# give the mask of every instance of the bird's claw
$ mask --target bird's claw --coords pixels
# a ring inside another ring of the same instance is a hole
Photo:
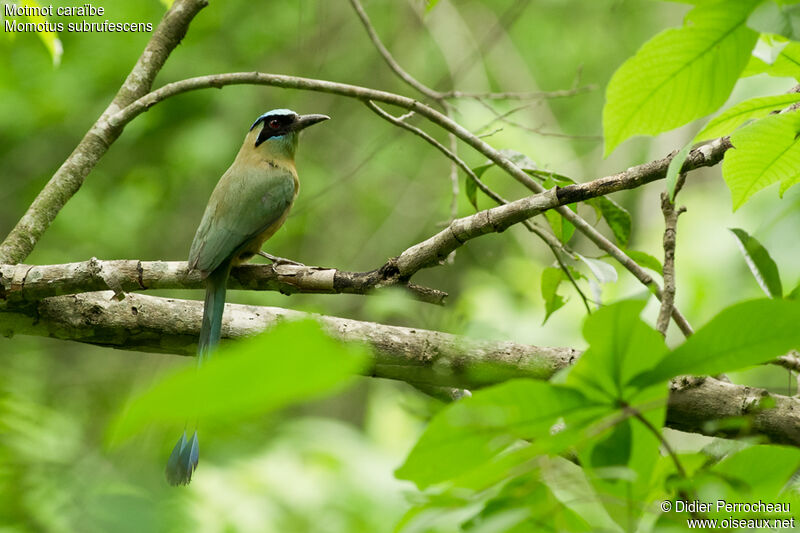
[[[288,259],[272,255],[262,250],[257,253],[262,256],[269,260],[275,265],[281,265],[281,264],[297,266],[307,266],[303,264],[289,259]]]

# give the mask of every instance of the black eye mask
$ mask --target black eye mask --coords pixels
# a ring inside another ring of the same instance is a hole
[[[259,123],[263,123],[263,127],[256,140],[255,146],[257,147],[270,138],[284,135],[290,132],[295,121],[296,116],[278,115],[272,116],[262,116],[252,125],[251,130],[256,127]]]

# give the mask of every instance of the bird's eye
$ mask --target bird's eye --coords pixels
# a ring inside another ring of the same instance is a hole
[[[275,119],[273,119],[269,121],[269,127],[274,130],[275,130],[279,129],[280,125],[281,125],[279,120]]]

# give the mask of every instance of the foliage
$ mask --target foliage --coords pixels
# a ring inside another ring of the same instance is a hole
[[[481,390],[437,413],[396,474],[423,489],[438,485],[426,502],[409,512],[409,517],[438,508],[444,512],[456,502],[465,507],[475,503],[480,510],[467,519],[459,515],[464,530],[522,531],[535,525],[540,530],[595,530],[601,523],[606,530],[622,531],[679,521],[680,513],[660,515],[659,505],[679,485],[686,494],[701,493],[709,500],[720,497],[799,502],[795,491],[785,489],[800,461],[800,449],[755,445],[696,465],[689,476],[684,458],[671,452],[664,457],[657,452],[665,444],[663,430],[668,380],[677,375],[728,372],[782,355],[791,346],[800,346],[800,333],[795,326],[800,318],[800,305],[778,300],[759,300],[727,308],[674,351],[667,350],[661,336],[638,318],[644,302],[626,301],[604,307],[586,319],[583,332],[589,347],[561,384],[526,381],[514,381]],[[709,517],[747,516],[715,511],[702,515]],[[567,454],[577,458],[580,468],[556,456]],[[399,531],[420,531],[416,526],[402,526]],[[560,471],[554,478],[548,471],[557,466]],[[785,460],[768,460],[773,452]]]
[[[0,531],[380,531],[415,532],[640,531],[684,529],[690,514],[674,510],[677,500],[788,502],[797,507],[799,449],[750,440],[704,439],[665,428],[670,381],[678,376],[728,373],[781,393],[786,375],[760,365],[800,347],[800,289],[797,250],[800,166],[798,93],[779,94],[800,79],[797,5],[793,2],[706,0],[675,5],[645,0],[534,3],[537,17],[514,15],[523,2],[410,0],[367,3],[374,24],[402,65],[433,87],[484,90],[560,88],[589,83],[606,89],[527,105],[456,100],[453,116],[474,132],[508,113],[548,127],[524,129],[507,123],[486,139],[545,188],[562,187],[657,158],[681,146],[666,174],[666,188],[673,199],[679,170],[695,143],[729,135],[732,146],[721,165],[723,180],[688,183],[680,197],[690,208],[679,231],[679,305],[705,326],[683,342],[652,329],[653,309],[631,295],[651,296],[553,210],[534,220],[564,247],[551,250],[518,227],[460,248],[451,265],[426,274],[426,283],[450,292],[450,307],[435,310],[394,293],[363,298],[239,293],[231,301],[275,305],[494,339],[586,348],[576,364],[548,382],[518,379],[484,388],[446,406],[406,387],[352,376],[369,372],[364,348],[340,345],[310,323],[286,323],[259,337],[230,344],[198,375],[191,365],[159,355],[140,355],[42,340],[0,338]],[[235,151],[253,116],[274,106],[331,114],[331,130],[310,132],[297,153],[303,189],[288,225],[269,242],[270,251],[307,262],[365,271],[433,233],[452,215],[448,161],[414,138],[378,122],[356,101],[262,87],[233,87],[184,95],[161,103],[131,124],[48,231],[29,263],[67,262],[95,256],[183,259],[208,193]],[[0,41],[0,160],[8,179],[0,190],[0,226],[9,229],[115,91],[142,49],[148,35],[37,35]],[[199,17],[157,81],[171,81],[209,72],[260,70],[316,77],[409,93],[372,50],[346,3],[288,3],[279,8],[234,1],[214,4]],[[567,206],[592,221],[637,264],[660,275],[661,214],[652,195],[631,191]],[[187,415],[201,418],[206,455],[193,486],[182,492],[165,488],[160,467]],[[484,158],[461,147],[459,154],[479,178],[508,199],[527,195]],[[169,1],[114,6],[114,17],[157,22]],[[455,206],[459,217],[490,206],[468,175]],[[766,399],[752,406],[748,417],[718,421],[726,435],[746,434],[753,417],[773,406]],[[712,509],[701,518],[752,518],[746,513]],[[589,135],[599,129],[601,115],[607,164]],[[778,182],[783,202],[756,193]],[[659,134],[681,127],[685,130],[656,139],[633,136]],[[728,106],[701,126],[694,122],[721,109]],[[683,25],[663,30],[686,13]]]

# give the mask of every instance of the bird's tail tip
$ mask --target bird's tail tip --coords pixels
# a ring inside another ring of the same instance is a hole
[[[189,485],[193,473],[197,467],[199,458],[199,447],[197,434],[196,430],[191,439],[187,439],[185,430],[181,437],[176,444],[168,460],[165,472],[167,481],[171,486]]]

